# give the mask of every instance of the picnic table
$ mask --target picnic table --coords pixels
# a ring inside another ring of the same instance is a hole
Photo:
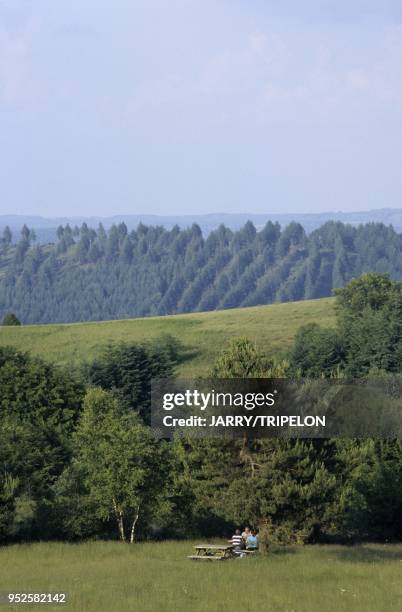
[[[225,560],[230,559],[235,557],[234,549],[233,545],[230,544],[220,545],[202,544],[193,547],[195,548],[197,554],[188,556],[188,559],[195,560],[221,561]]]

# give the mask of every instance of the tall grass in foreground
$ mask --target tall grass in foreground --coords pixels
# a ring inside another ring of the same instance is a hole
[[[147,543],[130,546],[116,543],[94,542],[79,544],[45,543],[0,548],[0,591],[68,592],[70,596],[69,610],[86,611],[190,612],[241,611],[350,612],[358,611],[389,612],[401,610],[402,594],[402,545],[364,545],[352,547],[332,546],[310,546],[279,550],[266,556],[215,563],[188,561],[186,555],[192,553],[193,542],[166,541],[162,543]]]

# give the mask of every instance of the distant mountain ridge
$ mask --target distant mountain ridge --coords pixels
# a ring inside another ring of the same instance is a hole
[[[402,209],[390,208],[383,208],[366,211],[352,212],[296,213],[266,213],[262,214],[248,213],[227,213],[172,215],[125,214],[105,217],[97,216],[63,217],[48,218],[39,216],[19,215],[0,215],[0,232],[8,225],[17,239],[21,227],[25,224],[30,228],[35,229],[39,243],[54,242],[56,238],[56,230],[59,225],[64,225],[79,226],[84,222],[93,228],[101,222],[107,230],[114,224],[125,223],[129,231],[137,228],[139,223],[152,226],[161,226],[170,231],[176,224],[181,228],[188,228],[194,223],[199,225],[205,236],[222,224],[232,230],[238,230],[250,219],[258,230],[262,229],[268,221],[277,222],[283,227],[287,226],[293,221],[301,224],[307,233],[314,231],[328,221],[340,221],[354,226],[374,222],[392,225],[397,233],[402,233]]]

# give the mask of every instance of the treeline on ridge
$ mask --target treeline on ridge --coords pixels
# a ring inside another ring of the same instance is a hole
[[[3,232],[0,247],[0,315],[12,310],[22,323],[42,323],[113,319],[223,309],[330,296],[334,287],[342,287],[352,278],[369,271],[389,273],[394,280],[402,280],[402,237],[392,228],[379,223],[371,223],[355,227],[336,222],[329,222],[308,235],[300,224],[292,223],[283,229],[276,223],[268,222],[259,233],[250,221],[243,228],[234,232],[222,225],[205,238],[197,224],[188,229],[139,226],[129,233],[124,223],[112,227],[107,233],[101,224],[96,231],[84,223],[80,228],[58,227],[56,244],[43,245],[35,244],[35,234],[24,225],[19,242],[14,245],[9,228]]]

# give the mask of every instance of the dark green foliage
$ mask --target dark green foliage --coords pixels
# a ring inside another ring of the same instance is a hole
[[[352,281],[344,288],[336,291],[338,311],[339,329],[347,355],[346,372],[353,376],[367,375],[372,370],[382,370],[388,372],[400,372],[402,368],[402,284],[391,280],[387,274],[370,273]]]
[[[358,536],[365,539],[402,539],[402,440],[368,440],[366,441],[349,441],[339,442],[340,449],[346,468],[345,472],[346,476],[345,483],[340,500],[340,510],[338,520],[339,529],[347,536]]]
[[[343,325],[344,339],[347,355],[347,372],[353,376],[366,375],[373,369],[395,372],[401,371],[401,344],[402,338],[400,333],[393,334],[388,314],[382,310],[376,311],[367,306],[358,316],[346,320]]]
[[[376,273],[369,273],[349,282],[345,288],[336,290],[338,324],[336,329],[324,329],[315,324],[302,327],[296,336],[290,356],[291,370],[307,377],[333,376],[340,372],[356,377],[365,376],[372,371],[399,373],[402,369],[402,283],[390,280],[388,274]]]
[[[80,422],[81,408],[85,389],[80,380],[51,365],[10,348],[0,348],[0,540],[63,537],[70,539],[100,535],[110,535],[113,507],[109,508],[110,500],[101,501],[102,493],[112,490],[113,478],[119,479],[122,508],[126,498],[140,503],[141,510],[137,525],[143,532],[151,528],[150,519],[169,524],[174,489],[161,495],[171,476],[171,453],[166,444],[157,446],[138,415],[147,421],[149,417],[150,383],[153,377],[170,376],[178,356],[177,341],[165,335],[149,346],[123,345],[107,348],[96,363],[88,368],[90,379],[111,390],[110,396],[100,389],[88,392],[86,411]],[[125,479],[137,485],[135,490],[125,486]],[[101,460],[104,461],[104,479],[101,483]],[[127,521],[134,522],[129,506]],[[129,466],[136,464],[135,474]],[[73,437],[79,422],[79,433]],[[101,453],[93,463],[96,452]]]
[[[50,524],[40,524],[46,513],[47,502],[52,498],[51,488],[71,456],[70,439],[80,412],[83,393],[83,386],[68,374],[40,360],[32,358],[11,348],[1,348],[0,354],[0,518],[5,511],[8,516],[0,537],[22,537],[27,534],[49,534]]]
[[[356,377],[375,376],[387,377],[389,373],[400,374],[402,367],[402,284],[391,280],[388,275],[381,273],[368,273],[350,282],[345,288],[337,290],[338,329],[323,329],[316,325],[304,326],[297,334],[290,357],[291,369],[296,373],[309,377],[344,375]],[[402,538],[402,480],[402,450],[401,441],[377,441],[369,440],[364,442],[348,441],[337,441],[338,457],[343,466],[342,485],[334,523],[337,532],[346,538]]]
[[[237,479],[239,486],[237,493],[244,503],[243,491],[245,482],[243,471],[243,462],[240,455],[241,443],[230,439],[201,439],[182,438],[175,440],[173,448],[176,459],[175,489],[178,494],[176,502],[176,511],[185,524],[175,526],[176,533],[187,535],[201,535],[212,536],[230,531],[233,526],[234,514],[230,512],[225,495],[228,488],[233,480]]]
[[[290,356],[290,362],[295,374],[299,371],[303,376],[312,378],[327,377],[336,372],[336,369],[343,365],[346,355],[341,336],[337,330],[321,328],[318,324],[312,324],[301,327],[296,336]]]
[[[192,501],[191,526],[196,530],[206,531],[209,527],[212,533],[226,524],[250,525],[255,526],[269,523],[271,533],[275,530],[291,532],[294,540],[316,541],[332,531],[342,482],[343,465],[334,442],[328,441],[291,441],[271,439],[261,440],[249,439],[245,436],[243,440],[216,440],[182,439],[176,442],[176,452],[181,458],[181,478],[186,487],[187,499]],[[225,378],[252,377],[286,377],[287,362],[276,364],[259,351],[246,339],[238,339],[227,349],[223,351],[212,370],[212,376]]]
[[[337,303],[344,316],[356,315],[360,315],[365,308],[369,308],[375,311],[381,310],[389,301],[391,295],[400,292],[400,285],[391,281],[387,274],[383,274],[367,273],[356,279],[351,280],[345,288],[336,290],[335,293],[337,297]]]
[[[278,542],[283,544],[330,539],[402,538],[402,499],[401,495],[402,451],[400,441],[374,442],[370,440],[359,442],[343,440],[252,440],[245,437],[242,443],[231,440],[181,440],[177,442],[182,463],[182,476],[186,489],[187,503],[192,510],[189,521],[193,528],[204,529],[206,524],[217,529],[224,523],[262,525],[266,543]],[[301,329],[296,339],[291,358],[291,365],[304,375],[315,377],[336,375],[348,366],[346,349],[339,330],[324,330],[314,324]],[[213,370],[213,375],[225,377],[252,376],[286,376],[286,364],[271,363],[247,339],[239,339],[221,354]],[[362,290],[365,283],[375,286],[382,278],[364,277],[360,283]],[[392,283],[388,285],[388,298],[392,301],[396,285]],[[380,311],[389,301],[382,297]],[[372,344],[375,356],[375,339]]]
[[[233,341],[228,349],[223,350],[211,371],[211,376],[219,378],[236,378],[259,377],[264,375],[271,364],[257,349],[247,338],[240,338]]]
[[[340,540],[402,538],[402,500],[401,496],[402,450],[400,442],[383,441],[378,443],[371,440],[359,442],[344,440],[255,440],[245,437],[242,442],[234,440],[177,440],[175,450],[181,465],[178,474],[179,490],[185,495],[188,524],[191,532],[214,534],[225,529],[228,524],[262,526],[265,544],[307,542],[334,539]],[[290,357],[294,373],[312,377],[336,376],[349,367],[347,348],[340,330],[320,328],[317,324],[300,329]],[[212,370],[212,376],[220,377],[287,376],[287,363],[275,364],[246,339],[237,339],[223,351]],[[385,279],[369,276],[358,281],[363,295],[371,295],[369,288],[381,283]],[[382,296],[378,312],[394,301],[397,284],[389,283],[384,289],[389,298]],[[371,322],[361,315],[360,308],[356,312],[366,323],[368,336]],[[346,308],[339,303],[339,318],[343,320]],[[372,352],[376,355],[376,338],[372,342]],[[368,297],[360,306],[367,308]],[[351,294],[349,285],[345,290],[346,295]],[[386,330],[395,329],[389,325]]]
[[[224,498],[225,516],[235,522],[257,525],[269,520],[274,528],[285,527],[302,541],[316,541],[326,534],[330,534],[338,509],[338,497],[341,490],[342,466],[337,456],[337,447],[333,441],[300,441],[268,440],[250,441],[243,446],[241,455],[247,462],[241,478],[234,478],[227,488]],[[242,495],[237,494],[241,489]]]
[[[86,372],[90,383],[112,392],[118,398],[128,411],[136,411],[148,425],[150,418],[150,392],[152,379],[167,378],[173,376],[175,364],[179,358],[179,349],[176,340],[166,335],[151,345],[131,344],[112,345],[105,348],[98,359],[91,364]]]
[[[164,446],[157,443],[150,430],[140,423],[138,418],[133,412],[128,413],[112,395],[100,389],[90,389],[85,396],[83,412],[74,436],[74,456],[72,467],[77,474],[79,470],[85,492],[84,499],[93,508],[95,517],[103,521],[114,520],[120,540],[134,542],[140,522],[147,523],[158,514],[159,507],[165,503],[165,488],[169,483],[169,460]]]
[[[7,312],[4,316],[2,321],[2,325],[5,326],[19,326],[22,324],[21,323],[15,314],[11,312]]]
[[[204,239],[198,224],[187,229],[138,226],[137,230],[129,232],[125,224],[114,225],[107,233],[101,225],[96,232],[84,223],[80,228],[58,227],[56,245],[33,245],[34,234],[25,226],[16,245],[12,246],[10,234],[6,228],[1,242],[0,255],[0,311],[14,310],[25,323],[40,323],[111,319],[237,307],[330,296],[334,287],[342,287],[351,279],[367,271],[388,272],[393,279],[402,281],[402,238],[390,227],[379,224],[370,224],[353,227],[330,221],[307,236],[300,224],[292,223],[282,230],[279,225],[269,222],[259,231],[249,222],[235,233],[221,225]]]

